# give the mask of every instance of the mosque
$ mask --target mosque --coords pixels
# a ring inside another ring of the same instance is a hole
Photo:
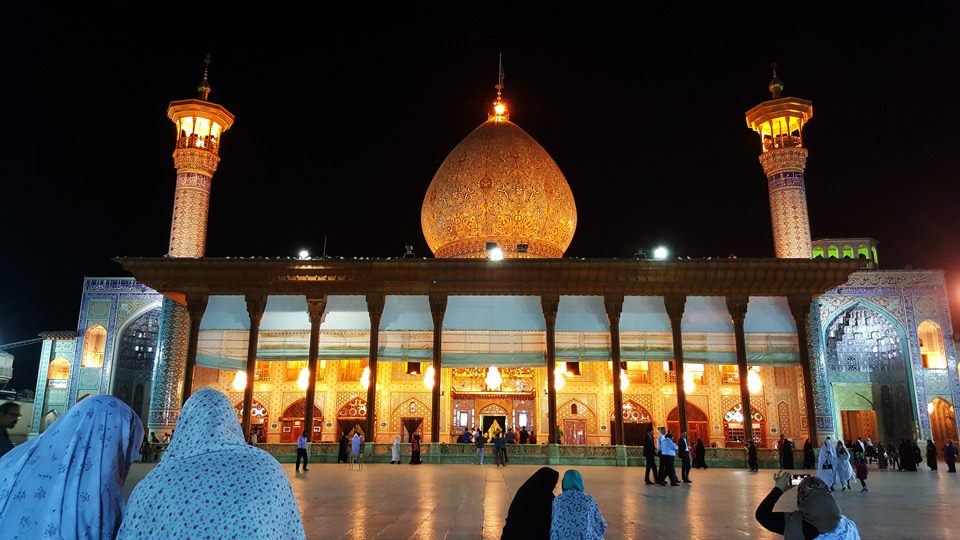
[[[578,224],[574,194],[548,152],[511,120],[500,86],[487,119],[452,150],[426,188],[421,214],[422,231],[435,258],[355,259],[311,258],[204,258],[208,209],[221,141],[235,120],[230,112],[210,100],[206,75],[197,98],[171,102],[167,114],[176,127],[173,159],[178,173],[168,256],[118,260],[133,278],[86,278],[77,331],[44,333],[33,421],[35,436],[73,404],[91,395],[114,394],[136,410],[151,433],[171,432],[185,397],[205,385],[223,392],[234,402],[245,433],[276,454],[287,452],[302,430],[312,433],[313,453],[327,453],[342,434],[358,429],[367,441],[384,443],[421,434],[426,454],[457,454],[457,434],[474,427],[490,430],[524,427],[545,444],[523,450],[530,454],[635,457],[647,426],[663,426],[720,448],[742,448],[747,437],[768,449],[781,434],[798,442],[842,439],[958,438],[955,405],[960,399],[960,385],[943,272],[880,269],[876,240],[866,239],[811,240],[805,192],[803,128],[814,116],[811,101],[782,95],[783,85],[774,72],[770,98],[746,113],[747,126],[759,135],[761,164],[768,180],[775,259],[563,259]]]

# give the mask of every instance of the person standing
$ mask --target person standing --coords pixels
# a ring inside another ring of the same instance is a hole
[[[755,517],[759,524],[771,532],[784,535],[785,540],[813,539],[848,540],[861,540],[854,522],[842,515],[841,510],[831,494],[832,489],[817,477],[808,477],[803,479],[798,487],[797,500],[798,510],[793,512],[772,512],[777,501],[791,487],[792,474],[788,471],[779,471],[774,474],[775,486],[758,507],[755,513]]]
[[[660,461],[657,476],[657,483],[660,483],[664,473],[665,464],[662,458],[662,454],[661,450],[666,436],[666,427],[658,427],[659,433],[657,440],[657,454],[660,458]]]
[[[14,447],[7,430],[13,428],[21,417],[20,406],[14,402],[7,402],[0,405],[0,457],[11,451]]]
[[[516,433],[514,433],[512,429],[508,429],[506,436],[506,441],[505,439],[506,444],[515,444],[516,442]]]
[[[663,472],[659,479],[660,485],[666,486],[666,477],[670,478],[672,486],[679,486],[680,482],[676,475],[674,463],[676,454],[678,447],[674,442],[672,433],[668,433],[663,441],[661,449],[661,469]]]
[[[527,431],[525,426],[522,426],[521,429],[519,436],[519,444],[527,444],[529,439],[529,434]]]
[[[795,468],[793,452],[794,447],[791,440],[785,438],[783,441],[783,446],[781,450],[781,454],[782,466],[784,469],[791,470]]]
[[[778,452],[779,468],[781,469],[785,469],[784,462],[784,451],[785,439],[783,434],[781,432],[779,439],[776,444],[776,448]]]
[[[482,433],[478,432],[475,438],[475,442],[477,449],[477,464],[482,466],[484,455],[484,445],[486,444],[487,440]]]
[[[937,450],[932,440],[928,439],[926,449],[926,456],[927,464],[930,470],[936,471],[938,469],[937,464]]]
[[[308,472],[307,438],[302,430],[297,440],[297,444],[296,471],[299,472],[301,458],[303,461],[303,470]]]
[[[746,445],[747,451],[748,467],[751,472],[758,472],[758,464],[757,451],[754,443],[751,439]]]
[[[886,448],[891,467],[895,469],[902,470],[899,458],[899,451],[892,441],[888,443]]]
[[[559,423],[556,427],[557,439],[557,444],[563,444],[563,431]]]
[[[421,451],[420,434],[415,434],[411,443],[411,457],[410,464],[418,465],[422,463],[422,461],[420,457]]]
[[[643,455],[645,459],[646,466],[645,477],[645,484],[652,485],[659,482],[659,475],[655,459],[656,451],[653,435],[654,430],[651,427],[647,432],[643,445]],[[654,477],[654,481],[650,481],[650,472],[653,471]]]
[[[696,448],[696,464],[698,469],[706,469],[707,467],[705,460],[705,452],[706,448],[701,439],[698,437]]]
[[[689,472],[691,468],[690,449],[689,443],[687,437],[687,432],[682,432],[678,444],[681,461],[681,475],[683,483],[691,483],[689,476]]]
[[[850,489],[850,481],[856,476],[850,463],[850,456],[848,450],[841,440],[837,442],[836,449],[836,464],[835,471],[838,483],[841,485],[842,491],[846,489]]]
[[[506,460],[505,462],[507,439],[502,434],[498,433],[494,435],[495,461],[498,467],[501,465],[506,466]]]
[[[469,429],[465,428],[462,436],[463,440],[463,443],[473,443],[473,434]]]
[[[805,440],[803,450],[804,454],[804,469],[812,469],[816,467],[816,462],[814,450],[813,446],[809,438]]]
[[[855,463],[854,468],[856,478],[860,481],[862,488],[860,493],[867,493],[868,491],[865,481],[868,476],[867,462],[865,456],[858,451],[854,456]]]
[[[169,432],[164,434],[163,441],[162,439],[163,444],[169,444],[170,442],[171,437]],[[255,431],[253,435],[255,436]]]
[[[160,441],[156,435],[155,432],[151,432],[150,435],[150,442],[153,443],[160,443]]]
[[[392,446],[391,453],[391,464],[400,464],[400,449],[401,437],[402,436],[398,435],[395,440]]]
[[[819,455],[817,467],[817,476],[824,481],[831,491],[835,490],[833,486],[837,483],[836,467],[837,463],[836,451],[829,437],[827,437],[824,442]]]
[[[942,449],[945,461],[948,467],[947,473],[956,473],[955,463],[958,452],[957,447],[953,445],[952,440],[950,440]]]
[[[346,463],[348,460],[348,447],[349,441],[345,432],[341,437],[338,442],[339,447],[338,458],[338,463]]]
[[[360,451],[361,453],[362,438],[359,434],[356,430],[351,441],[351,459],[355,462],[359,461]]]
[[[530,433],[528,441],[529,444],[537,444],[536,430],[531,430]]]

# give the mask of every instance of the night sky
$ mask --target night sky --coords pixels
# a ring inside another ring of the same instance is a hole
[[[420,208],[430,180],[449,151],[485,119],[495,95],[498,53],[504,53],[505,95],[513,120],[547,149],[567,178],[577,202],[579,224],[567,256],[595,258],[623,257],[662,244],[681,257],[773,257],[767,183],[758,159],[760,138],[745,126],[744,112],[769,98],[770,62],[776,61],[786,94],[814,101],[814,117],[803,133],[809,156],[805,177],[813,237],[871,237],[878,240],[881,269],[934,268],[947,270],[954,313],[960,313],[960,254],[954,245],[960,231],[960,191],[955,187],[960,167],[960,22],[955,11],[928,6],[921,12],[882,12],[872,3],[870,13],[815,12],[789,6],[783,10],[670,14],[610,12],[598,24],[558,25],[555,32],[515,20],[487,32],[444,31],[464,24],[396,24],[375,29],[320,22],[301,30],[267,23],[220,32],[220,24],[196,24],[198,38],[186,39],[171,26],[153,29],[89,19],[8,18],[0,34],[4,120],[0,123],[3,230],[0,240],[0,344],[29,339],[46,330],[76,330],[83,276],[125,276],[113,256],[163,256],[167,248],[175,181],[172,158],[176,130],[165,114],[169,101],[195,97],[207,51],[212,54],[210,99],[237,115],[235,124],[223,137],[220,166],[213,180],[207,256],[294,256],[302,247],[319,256],[326,236],[328,256],[398,257],[410,243],[418,256],[431,256],[420,228]],[[17,348],[13,387],[34,388],[39,347]],[[490,16],[485,10],[469,19],[481,22]]]

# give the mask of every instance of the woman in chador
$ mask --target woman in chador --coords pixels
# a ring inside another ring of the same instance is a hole
[[[837,461],[835,469],[837,481],[841,486],[842,490],[850,489],[850,481],[855,478],[855,473],[850,462],[850,454],[842,441],[838,441],[836,447]]]
[[[565,472],[562,483],[563,492],[552,501],[552,517],[550,533],[550,540],[602,540],[607,525],[594,498],[584,492],[584,484],[581,474],[576,470],[571,469]]]
[[[928,439],[926,449],[926,458],[927,464],[930,470],[937,470],[937,450],[932,440]]]
[[[134,411],[120,400],[110,396],[94,396],[83,400],[64,414],[39,436],[15,447],[0,460],[0,539],[41,538],[80,539],[113,539],[120,526],[125,506],[122,487],[144,437],[142,423]]]
[[[166,451],[159,465],[138,484],[131,495],[126,515],[118,535],[117,540],[189,538],[231,538],[292,540],[305,539],[299,509],[287,475],[274,457],[255,447],[244,444],[243,435],[232,402],[223,394],[206,386],[193,394],[183,406],[177,422],[177,435]]]
[[[411,457],[410,464],[414,464],[417,465],[422,463],[420,456],[421,452],[420,435],[414,435],[411,445]]]
[[[708,468],[705,462],[705,447],[701,439],[698,438],[696,446],[696,466],[699,470],[700,468],[704,469]]]
[[[398,435],[395,440],[392,446],[391,455],[391,464],[400,464],[400,452],[401,436]]]
[[[817,468],[817,476],[824,481],[832,492],[835,485],[838,481],[836,472],[837,462],[836,450],[833,445],[829,437],[825,439],[819,453]]]
[[[338,450],[338,463],[346,463],[349,457],[348,448],[349,444],[349,440],[345,432],[341,437],[338,442],[339,447]]]
[[[816,465],[815,455],[813,446],[810,440],[806,439],[803,449],[804,455],[804,469],[813,469]]]
[[[553,492],[559,478],[559,473],[555,470],[548,467],[542,467],[529,478],[517,491],[510,505],[502,533],[501,540],[547,540],[550,536],[552,512]]]
[[[757,450],[753,441],[749,441],[746,446],[747,448],[747,453],[748,465],[751,472],[758,472],[758,463]]]
[[[772,512],[777,500],[792,487],[791,480],[792,474],[788,471],[780,471],[774,474],[775,486],[758,507],[755,514],[757,520],[766,530],[783,535],[785,540],[861,540],[856,525],[844,516],[831,491],[830,487],[818,477],[808,477],[803,479],[797,488],[797,511],[789,512]]]

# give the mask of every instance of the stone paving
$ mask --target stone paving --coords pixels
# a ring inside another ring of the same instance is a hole
[[[314,464],[307,473],[295,473],[293,464],[284,464],[299,502],[307,539],[498,539],[514,492],[540,466],[516,465],[498,469],[495,465],[365,465],[363,471],[349,471],[347,465]],[[744,470],[726,469],[692,470],[691,484],[678,487],[644,486],[642,468],[604,467],[579,467],[587,492],[595,497],[608,524],[606,539],[695,538],[712,539],[783,538],[763,530],[754,519],[755,508],[773,486],[773,469],[753,474]],[[835,495],[846,516],[856,522],[864,540],[950,538],[960,536],[960,520],[955,518],[960,486],[960,476],[946,473],[942,462],[939,473],[924,469],[917,472],[878,471],[873,465],[868,480],[869,493],[837,491]],[[127,492],[153,466],[136,463],[125,488]],[[777,510],[795,510],[795,491],[789,491],[778,504]],[[554,467],[562,474],[567,467]]]

